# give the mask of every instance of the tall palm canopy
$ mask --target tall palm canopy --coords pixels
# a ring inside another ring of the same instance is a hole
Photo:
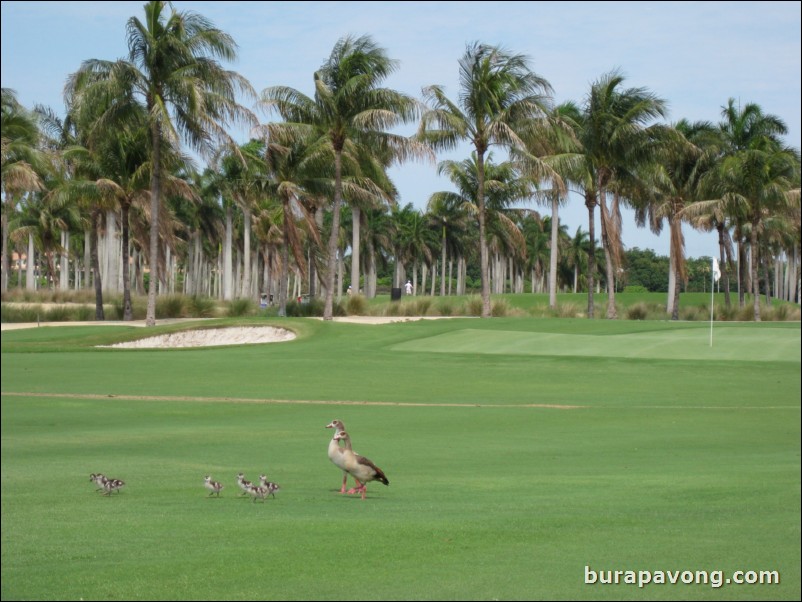
[[[315,94],[313,99],[290,87],[272,87],[263,91],[262,100],[266,107],[275,111],[286,121],[269,125],[267,130],[275,135],[313,136],[319,140],[313,146],[329,148],[333,153],[335,183],[332,208],[332,227],[328,247],[324,319],[332,320],[336,256],[338,245],[341,205],[343,197],[343,174],[349,165],[358,165],[360,150],[365,149],[398,161],[419,157],[428,157],[430,153],[419,143],[386,130],[416,118],[418,114],[418,104],[412,97],[393,90],[381,87],[382,82],[397,69],[398,63],[388,57],[385,50],[377,45],[369,36],[355,37],[348,36],[339,40],[335,45],[328,59],[314,75]]]
[[[499,47],[476,43],[469,45],[459,63],[459,99],[457,104],[448,98],[441,86],[429,86],[422,91],[430,107],[424,114],[418,136],[436,149],[454,149],[460,141],[470,141],[476,153],[478,178],[476,198],[478,209],[481,267],[483,318],[491,315],[485,206],[485,156],[492,145],[524,148],[522,134],[536,120],[543,117],[549,108],[551,87],[549,83],[530,69],[527,57],[510,53]]]
[[[799,206],[800,155],[798,150],[786,147],[779,137],[787,133],[787,127],[780,118],[763,112],[759,104],[747,103],[743,108],[737,107],[734,99],[729,99],[728,105],[721,110],[724,121],[720,126],[726,146],[717,177],[721,199],[737,218],[750,226],[749,233],[754,320],[760,321],[759,281],[758,274],[760,247],[766,216],[783,212],[792,205]]]
[[[143,103],[147,110],[153,168],[151,178],[150,280],[146,323],[155,325],[155,302],[159,244],[158,218],[162,191],[162,176],[161,145],[165,140],[175,145],[182,139],[201,152],[210,152],[220,141],[230,141],[224,127],[230,120],[250,116],[236,101],[238,93],[251,93],[251,85],[236,73],[223,69],[218,59],[230,61],[236,58],[236,44],[229,35],[214,27],[210,21],[197,13],[176,11],[170,2],[154,0],[144,5],[145,19],[130,18],[126,27],[128,59],[113,62],[93,59],[84,62],[80,70],[68,80],[67,91],[79,102],[92,103],[105,96],[119,100],[97,121],[96,128],[103,128],[132,102]]]

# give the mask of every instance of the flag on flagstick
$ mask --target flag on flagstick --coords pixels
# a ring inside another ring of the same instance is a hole
[[[713,261],[713,265],[712,267],[713,273],[713,277],[715,282],[718,282],[721,276],[719,265],[717,258],[714,257],[712,261]]]

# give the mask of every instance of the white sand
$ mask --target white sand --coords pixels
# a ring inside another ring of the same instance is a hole
[[[270,343],[289,341],[296,338],[295,332],[275,327],[231,327],[227,328],[192,330],[164,335],[148,337],[144,339],[102,347],[113,348],[145,349],[150,348],[179,348]],[[0,325],[2,331],[28,328],[89,325],[115,325],[145,328],[145,320],[138,321],[66,322],[20,323],[4,323]],[[383,316],[350,316],[346,317],[335,317],[333,321],[340,322],[374,325],[435,319],[446,319],[441,316],[410,317],[406,316],[387,317]],[[162,324],[198,321],[197,319],[164,319],[157,322]]]
[[[135,349],[175,348],[271,343],[288,341],[296,338],[295,332],[273,327],[233,327],[227,328],[196,330],[192,330],[145,338],[134,341],[116,344],[104,347]]]

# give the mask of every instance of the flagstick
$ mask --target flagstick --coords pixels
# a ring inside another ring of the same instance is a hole
[[[711,271],[711,299],[710,322],[710,348],[713,344],[713,313],[714,293],[715,271]]]

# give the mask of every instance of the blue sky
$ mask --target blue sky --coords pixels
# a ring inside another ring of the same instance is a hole
[[[721,108],[731,96],[742,103],[757,102],[768,112],[783,118],[789,127],[788,144],[800,149],[801,82],[801,2],[246,2],[175,2],[176,9],[198,11],[233,37],[239,46],[239,60],[228,67],[247,77],[258,91],[273,85],[288,85],[312,95],[312,74],[325,60],[338,39],[349,34],[370,34],[401,66],[386,85],[419,97],[422,86],[440,83],[454,100],[457,96],[458,60],[469,42],[480,41],[530,56],[532,69],[552,83],[556,102],[583,100],[592,82],[615,68],[626,76],[626,87],[647,87],[669,102],[669,122],[682,119],[719,121]],[[142,17],[144,0],[113,2],[68,2],[2,1],[2,87],[14,88],[25,106],[41,103],[62,112],[64,80],[87,58],[114,59],[126,57],[125,22],[132,16]],[[448,180],[437,177],[435,165],[406,164],[391,171],[402,201],[423,208],[431,192],[450,189]],[[651,249],[668,255],[668,237],[637,228],[630,213],[624,213],[624,245]],[[686,251],[692,258],[717,253],[715,235],[695,233],[686,226]],[[572,235],[579,225],[587,231],[587,210],[574,196],[560,214]],[[467,148],[437,158],[462,159],[468,156]]]

